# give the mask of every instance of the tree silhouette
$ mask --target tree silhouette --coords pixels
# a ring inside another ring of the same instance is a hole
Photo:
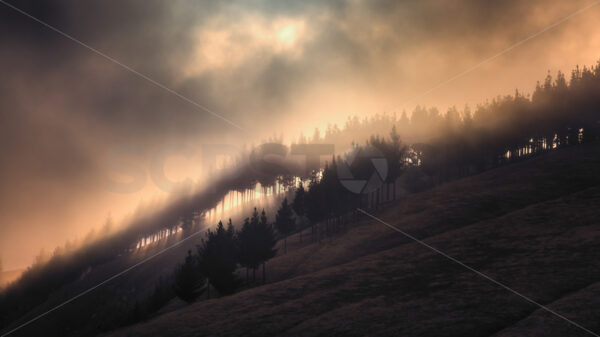
[[[284,198],[278,211],[276,215],[275,226],[277,230],[284,238],[284,253],[287,253],[287,237],[294,231],[295,227],[295,221],[292,209],[288,203],[287,198]]]
[[[399,135],[395,126],[393,126],[391,131],[389,140],[374,136],[370,140],[370,144],[383,153],[388,167],[388,172],[385,181],[387,185],[386,193],[386,197],[389,198],[389,193],[390,185],[393,185],[393,200],[396,200],[396,192],[395,183],[399,176],[402,174],[405,167],[406,148],[402,143]]]
[[[246,219],[242,228],[237,235],[239,248],[238,257],[240,264],[248,269],[252,267],[253,273],[253,280],[256,280],[256,270],[262,263],[263,267],[263,284],[266,280],[266,274],[265,267],[266,261],[275,256],[277,250],[273,248],[276,244],[275,234],[271,225],[267,221],[266,213],[263,210],[260,216],[255,206],[251,219]]]
[[[201,273],[197,266],[196,260],[192,255],[191,249],[185,259],[185,263],[181,265],[176,269],[175,273],[173,289],[175,293],[179,298],[188,303],[194,302],[206,289],[204,286],[206,279]]]
[[[174,294],[173,287],[170,285],[175,281],[168,277],[166,278],[160,277],[155,287],[154,292],[150,296],[145,302],[145,306],[146,312],[150,314],[158,311],[173,298],[177,294]],[[205,282],[205,278],[200,274],[201,279],[199,284],[203,285]],[[194,264],[197,269],[197,261],[195,256],[194,258]]]
[[[255,278],[255,271],[258,266],[257,258],[254,255],[257,250],[255,247],[256,243],[253,237],[253,229],[249,218],[246,218],[243,225],[241,230],[237,233],[238,245],[238,260],[241,266],[246,268],[246,282],[248,283],[249,279],[248,272],[249,274],[249,269],[253,269],[254,280]],[[258,214],[255,209],[256,216],[258,217]]]
[[[248,245],[250,249],[249,254],[251,260],[251,264],[253,269],[253,280],[256,280],[256,270],[260,264],[260,259],[259,255],[260,251],[260,243],[259,239],[258,228],[260,221],[260,217],[256,206],[250,219],[248,230],[248,235],[244,237],[250,241]]]
[[[315,241],[316,237],[318,234],[315,230],[315,225],[321,220],[325,217],[326,210],[324,206],[325,200],[323,191],[324,191],[323,185],[319,181],[317,176],[313,175],[309,184],[309,188],[307,193],[305,202],[306,208],[306,215],[310,222],[311,228],[311,241]]]
[[[389,184],[393,184],[393,200],[396,200],[396,187],[395,183],[399,176],[403,173],[405,166],[405,161],[407,149],[402,143],[400,137],[394,125],[390,134],[390,141],[384,150],[384,154],[388,162],[388,175],[385,181]]]
[[[263,284],[266,283],[266,262],[270,259],[276,255],[277,249],[274,248],[277,242],[273,228],[267,221],[267,217],[264,208],[261,213],[260,220],[258,224],[256,233],[258,242],[258,249],[257,253],[258,261],[262,264],[263,270]]]
[[[198,252],[199,266],[201,271],[207,278],[209,282],[219,293],[224,295],[233,293],[239,284],[237,279],[234,274],[237,264],[237,252],[235,232],[232,224],[230,220],[226,230],[221,221],[214,232],[209,229],[206,233],[206,238],[202,240],[202,244],[198,246]]]
[[[303,217],[305,214],[305,196],[306,192],[305,190],[302,182],[300,182],[299,187],[296,189],[295,194],[294,200],[292,203],[292,207],[294,211],[299,217]]]
[[[302,182],[300,182],[299,186],[296,190],[294,199],[292,203],[292,207],[298,218],[300,222],[300,229],[299,227],[300,235],[300,241],[302,241],[302,231],[304,228],[304,217],[306,213],[306,207],[305,203],[306,193]]]

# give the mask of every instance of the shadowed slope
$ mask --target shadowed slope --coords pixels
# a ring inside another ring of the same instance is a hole
[[[507,166],[475,176],[440,186],[428,191],[413,195],[390,206],[381,215],[391,223],[419,238],[424,238],[505,214],[533,204],[561,197],[595,185],[600,185],[600,147],[596,145],[587,145],[554,152],[517,164]],[[270,280],[280,280],[318,270],[330,266],[351,261],[358,257],[387,249],[410,241],[400,235],[390,235],[390,231],[384,226],[363,226],[363,224],[372,224],[372,220],[362,220],[359,225],[351,224],[346,235],[328,240],[323,245],[307,245],[310,230],[305,231],[304,244],[300,245],[297,235],[288,239],[289,253],[270,262]]]
[[[112,336],[149,336],[159,334],[167,336],[219,335],[291,336],[336,335],[395,335],[478,336],[504,333],[544,331],[549,335],[588,335],[557,317],[539,311],[536,306],[418,244],[409,241],[387,227],[371,221],[364,221],[332,242],[300,248],[274,260],[270,265],[271,274],[275,279],[293,278],[242,292],[229,297],[202,302],[159,317],[149,322],[116,332]],[[540,303],[553,306],[564,315],[594,331],[600,331],[600,323],[593,319],[600,314],[598,306],[577,306],[578,301],[585,301],[595,282],[600,280],[600,255],[595,248],[600,242],[600,232],[597,226],[600,215],[600,189],[598,183],[599,156],[597,147],[586,146],[561,151],[449,184],[407,199],[381,213],[380,217],[420,238],[427,238],[426,242]],[[543,318],[562,328],[536,330],[535,323]]]

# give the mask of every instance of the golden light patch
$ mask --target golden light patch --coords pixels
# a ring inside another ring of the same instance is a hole
[[[303,21],[295,20],[285,20],[280,22],[275,25],[277,46],[279,50],[282,50],[294,48],[299,39],[299,38],[303,36],[305,30],[305,26]]]
[[[269,21],[258,18],[248,18],[225,26],[217,25],[213,28],[203,28],[196,33],[196,46],[190,62],[184,69],[184,75],[189,76],[194,76],[210,70],[222,70],[233,69],[239,66],[249,59],[263,53],[274,55],[284,53],[291,57],[299,57],[302,51],[301,42],[307,37],[305,20],[286,18]]]

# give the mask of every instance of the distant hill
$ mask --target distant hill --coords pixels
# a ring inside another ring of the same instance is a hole
[[[538,307],[516,295],[375,221],[363,218],[336,236],[321,243],[299,243],[299,237],[288,238],[288,254],[278,256],[267,264],[269,284],[240,292],[231,296],[199,302],[161,315],[147,322],[113,332],[107,336],[284,336],[365,336],[589,336],[586,332]],[[600,176],[600,145],[586,144],[559,150],[442,185],[427,191],[409,196],[380,211],[377,216],[524,295],[593,331],[600,333]]]

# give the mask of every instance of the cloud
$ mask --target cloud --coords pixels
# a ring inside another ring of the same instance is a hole
[[[0,82],[0,139],[4,145],[0,151],[0,248],[6,264],[23,265],[41,245],[50,248],[101,223],[108,212],[123,214],[141,199],[157,191],[149,186],[136,195],[114,195],[107,191],[104,184],[111,171],[106,155],[127,145],[141,149],[135,163],[147,171],[148,153],[176,144],[224,143],[257,141],[275,132],[292,136],[328,122],[342,122],[348,113],[361,114],[381,112],[473,65],[589,3],[585,1],[488,1],[466,0],[448,2],[432,1],[351,0],[299,1],[261,0],[220,2],[208,1],[121,1],[117,4],[100,1],[46,1],[24,0],[10,3],[244,127],[247,133],[237,129],[80,46],[7,7],[0,5],[0,30],[9,33],[0,35],[2,78]],[[600,37],[593,25],[599,9],[594,8],[463,79],[413,104],[462,105],[519,88],[530,89],[548,68],[568,70],[577,63],[593,63],[600,53]],[[34,228],[41,235],[33,237]]]

